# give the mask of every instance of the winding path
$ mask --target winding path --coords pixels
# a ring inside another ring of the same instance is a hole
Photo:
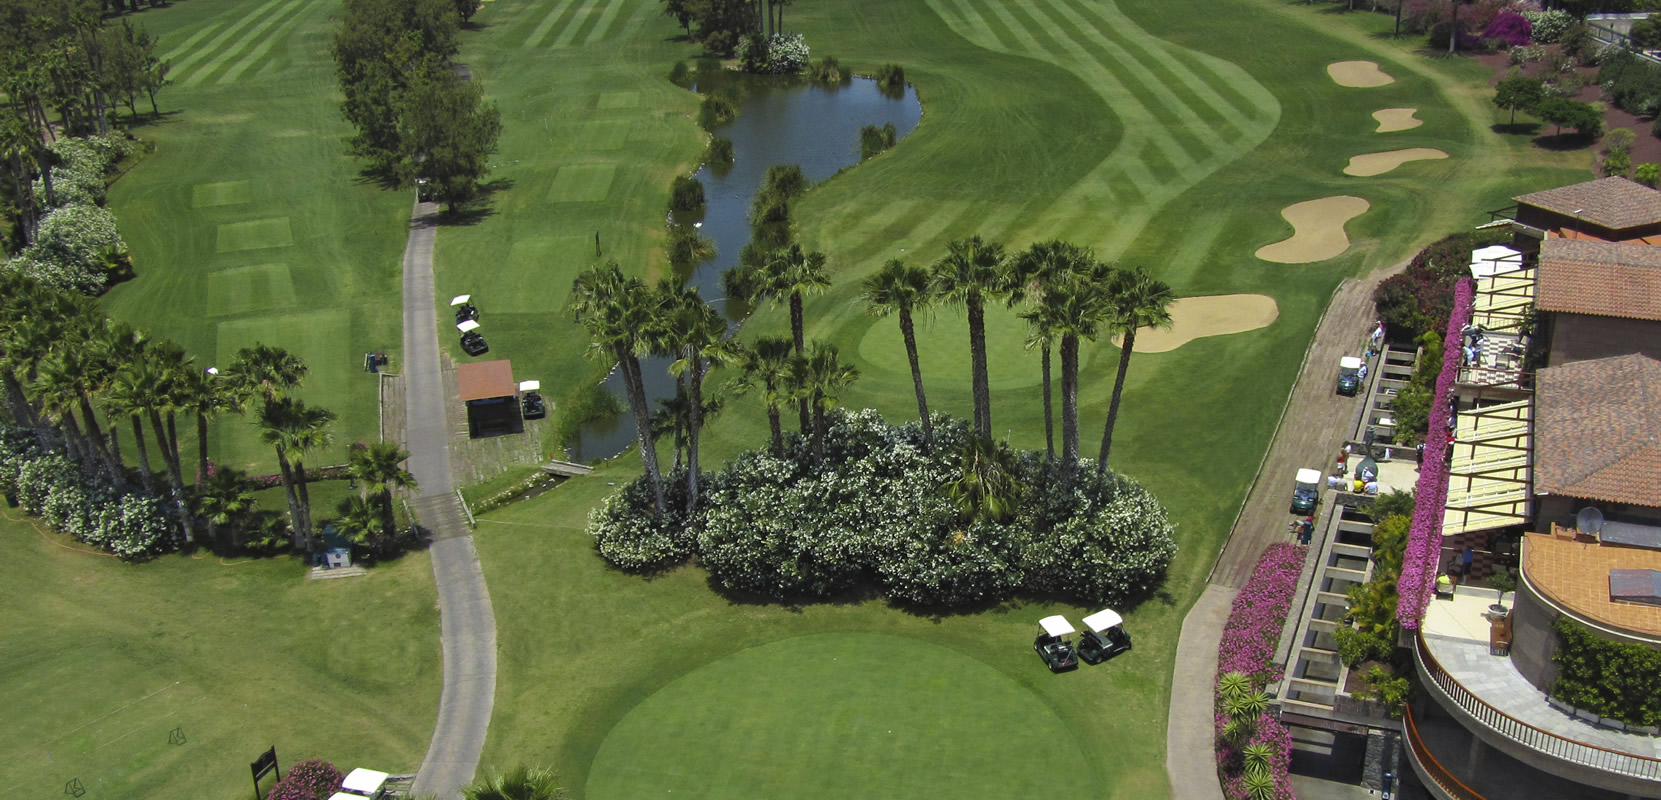
[[[419,203],[413,209],[411,227],[403,262],[403,341],[406,414],[406,446],[411,455],[408,465],[422,492],[413,505],[432,542],[430,551],[440,609],[443,681],[437,721],[429,747],[411,790],[415,796],[431,796],[446,800],[460,797],[460,788],[474,778],[492,714],[496,668],[496,639],[494,618],[484,577],[452,484],[448,451],[449,429],[439,357],[433,267],[437,203]]]

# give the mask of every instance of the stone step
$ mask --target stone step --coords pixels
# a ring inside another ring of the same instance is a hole
[[[469,536],[471,532],[466,515],[460,504],[460,499],[453,493],[419,497],[410,504],[418,516],[420,526],[426,533],[429,540],[434,541]]]

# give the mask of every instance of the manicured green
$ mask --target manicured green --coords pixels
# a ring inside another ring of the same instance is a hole
[[[79,778],[90,797],[153,798],[246,798],[250,791],[248,763],[274,744],[284,766],[302,758],[325,758],[347,769],[360,765],[407,773],[417,768],[432,730],[439,695],[438,622],[429,561],[423,553],[410,554],[361,578],[309,582],[303,563],[291,558],[219,560],[211,555],[171,556],[146,564],[127,564],[40,529],[13,508],[0,513],[0,580],[7,588],[4,624],[0,624],[0,692],[8,722],[0,731],[0,790],[17,797],[60,797],[68,780]],[[170,745],[168,733],[180,727],[187,742]]]
[[[363,352],[389,351],[394,371],[400,365],[400,261],[411,197],[362,180],[341,139],[351,131],[339,114],[327,43],[338,3],[303,0],[192,0],[132,16],[159,37],[158,54],[173,61],[172,84],[157,95],[164,119],[141,125],[134,133],[155,143],[157,150],[110,188],[109,201],[132,252],[138,278],[115,288],[101,301],[112,315],[183,345],[202,367],[226,365],[238,349],[259,342],[285,347],[305,359],[311,371],[302,396],[339,414],[335,449],[308,460],[315,464],[344,463],[345,445],[377,436],[376,382],[361,369]],[[213,427],[212,457],[258,474],[275,472],[274,458],[252,424],[231,417]],[[194,450],[194,425],[185,425],[186,447]]]
[[[834,799],[868,795],[876,787],[889,796],[1025,796],[1088,797],[1102,793],[1093,771],[1077,768],[1088,758],[1055,711],[1024,684],[955,650],[909,637],[860,633],[827,633],[785,639],[735,653],[675,679],[624,717],[602,743],[586,787],[588,796],[617,798],[674,795],[696,798],[761,797],[784,785],[793,797]]]

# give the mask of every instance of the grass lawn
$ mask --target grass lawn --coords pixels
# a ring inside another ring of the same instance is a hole
[[[895,323],[870,319],[856,301],[858,280],[892,257],[930,263],[950,239],[978,232],[1017,247],[1053,235],[1094,246],[1101,256],[1146,266],[1184,296],[1252,292],[1274,297],[1280,317],[1261,331],[1202,339],[1133,361],[1113,462],[1168,502],[1182,548],[1164,592],[1127,614],[1138,648],[1110,665],[1052,678],[1029,648],[1036,618],[1094,610],[1024,601],[977,613],[924,619],[862,597],[792,609],[722,598],[693,567],[645,581],[606,570],[583,532],[586,511],[636,473],[632,456],[534,500],[485,516],[476,538],[498,616],[502,666],[486,764],[552,763],[577,793],[595,800],[700,786],[719,796],[744,796],[764,775],[737,754],[765,735],[776,792],[818,791],[790,778],[798,760],[830,745],[830,731],[762,732],[821,724],[822,683],[874,704],[910,679],[876,667],[937,646],[990,668],[1027,692],[1031,715],[1008,723],[1034,730],[1054,713],[1085,757],[1068,774],[1084,792],[1128,799],[1166,795],[1163,736],[1175,639],[1258,465],[1318,316],[1341,279],[1407,259],[1421,244],[1480,221],[1512,195],[1590,177],[1585,154],[1540,152],[1488,130],[1500,117],[1469,64],[1423,59],[1410,43],[1378,38],[1370,25],[1279,0],[1097,4],[1073,0],[944,0],[907,4],[856,2],[791,6],[786,26],[803,31],[814,51],[866,72],[887,61],[902,63],[924,102],[923,124],[896,149],[813,189],[797,208],[802,240],[828,254],[834,286],[807,306],[808,335],[834,341],[863,374],[843,402],[906,419],[915,409]],[[591,261],[594,229],[628,270],[652,276],[665,185],[698,151],[691,99],[662,80],[673,60],[694,55],[643,2],[595,0],[585,16],[553,1],[487,5],[463,53],[505,112],[503,174],[514,182],[486,219],[439,233],[440,288],[506,298],[505,349],[520,373],[584,375],[582,339],[559,314],[572,275]],[[990,315],[994,429],[1022,447],[1043,446],[1036,355],[1021,348],[1022,329],[1001,310]],[[1279,210],[1293,203],[1346,193],[1368,199],[1372,209],[1349,224],[1350,250],[1332,260],[1299,266],[1260,261],[1253,252],[1292,233]],[[921,335],[931,407],[968,416],[967,351],[958,314],[943,309]],[[1080,415],[1088,453],[1098,438],[1118,353],[1106,340],[1083,348]],[[706,457],[716,461],[765,440],[766,422],[756,401],[736,398],[705,434]],[[848,732],[866,760],[840,761],[830,794],[886,794],[883,783],[858,783],[863,767],[880,776],[893,745],[871,728]],[[1366,179],[1341,174],[1351,155],[1429,146],[1451,155]],[[800,707],[724,726],[745,685],[769,697],[778,682],[797,684]],[[1329,62],[1375,59],[1397,82],[1377,89],[1340,88],[1325,73]],[[826,673],[821,659],[785,657],[831,633],[823,647],[857,650],[870,668]],[[1025,767],[1011,756],[957,796],[1005,797]],[[1376,135],[1374,110],[1415,106],[1423,127]],[[918,690],[949,721],[961,691],[948,677]],[[785,311],[764,307],[746,324],[745,337],[786,331]],[[952,749],[944,761],[980,770],[972,741],[904,744]],[[565,24],[588,26],[534,61],[525,46],[554,39]],[[613,25],[585,46],[602,8]],[[561,79],[527,84],[524,76],[544,68]],[[592,201],[601,174],[610,176],[604,203]],[[953,667],[966,683],[983,673]]]
[[[85,550],[63,536],[42,533],[15,509],[0,509],[0,578],[7,595],[0,632],[0,690],[8,722],[0,731],[0,798],[56,797],[77,777],[93,798],[228,798],[249,796],[248,762],[274,744],[284,767],[302,758],[323,757],[347,769],[365,765],[405,773],[418,767],[436,716],[440,677],[436,601],[427,555],[418,552],[378,568],[366,578],[310,582],[300,562],[285,558],[223,562],[213,557],[172,556],[137,566]],[[187,743],[170,745],[169,732],[182,727]]]
[[[341,139],[351,131],[338,112],[335,77],[327,46],[338,4],[303,0],[193,0],[133,17],[159,37],[158,52],[173,61],[170,85],[158,97],[164,118],[139,127],[137,134],[156,143],[157,151],[112,186],[109,198],[134,257],[138,278],[114,289],[102,300],[110,313],[150,333],[182,343],[202,367],[227,364],[240,348],[260,342],[286,347],[306,360],[310,369],[303,395],[339,414],[334,451],[311,458],[318,465],[343,462],[346,444],[374,439],[377,430],[376,385],[361,363],[364,351],[387,351],[396,371],[400,361],[400,262],[410,197],[361,182]],[[230,417],[212,428],[214,459],[261,473],[276,471],[272,457],[249,421]]]

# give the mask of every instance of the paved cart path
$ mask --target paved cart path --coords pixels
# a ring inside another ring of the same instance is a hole
[[[1287,527],[1293,476],[1299,467],[1327,469],[1350,431],[1359,399],[1336,395],[1334,384],[1339,356],[1354,355],[1374,323],[1373,290],[1382,279],[1403,269],[1406,263],[1340,284],[1316,330],[1270,446],[1215,565],[1207,587],[1185,619],[1177,651],[1167,737],[1167,768],[1175,800],[1221,800],[1213,751],[1213,685],[1218,646],[1232,600],[1249,579],[1256,561],[1268,543],[1292,540]]]
[[[496,668],[496,635],[489,595],[468,526],[452,485],[448,450],[449,432],[439,355],[433,268],[436,203],[416,204],[403,263],[403,304],[406,447],[412,455],[408,465],[422,492],[413,505],[432,542],[430,552],[440,606],[443,681],[438,716],[429,749],[414,781],[413,795],[452,800],[475,774],[492,714]]]

